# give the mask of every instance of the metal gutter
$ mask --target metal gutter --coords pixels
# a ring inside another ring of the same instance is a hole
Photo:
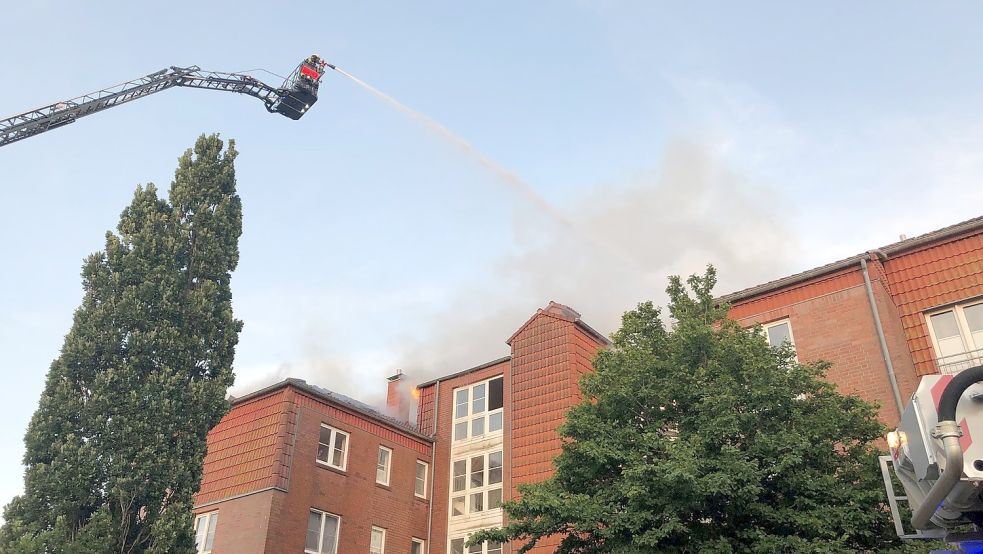
[[[436,477],[436,440],[440,392],[440,381],[438,380],[435,387],[434,413],[432,430],[433,443],[431,447],[430,482],[430,489],[428,499],[427,539],[426,546],[427,553],[431,552],[432,536],[432,528],[433,506],[434,499],[433,496]]]
[[[418,389],[432,385],[440,381],[443,381],[455,378],[466,374],[484,369],[510,360],[512,355],[508,355],[477,366],[431,380],[417,385]]]

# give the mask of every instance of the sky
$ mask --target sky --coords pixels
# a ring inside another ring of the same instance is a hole
[[[0,345],[5,383],[0,389],[0,504],[22,491],[23,435],[82,293],[79,273],[84,256],[100,250],[138,184],[170,185],[177,158],[203,132],[236,140],[238,189],[245,205],[241,260],[233,278],[234,312],[245,324],[237,351],[235,395],[292,376],[376,404],[384,395],[385,377],[400,369],[417,382],[507,355],[506,338],[551,299],[569,305],[605,335],[615,330],[623,312],[648,299],[662,304],[667,275],[700,272],[710,262],[719,269],[721,295],[981,215],[983,211],[983,36],[978,31],[983,5],[971,2],[826,2],[820,3],[595,1],[405,2],[101,2],[82,10],[66,2],[39,0],[5,5],[0,118],[177,65],[220,71],[266,70],[283,75],[314,51],[422,115],[407,115],[337,72],[323,77],[319,102],[298,122],[266,113],[258,100],[222,92],[174,89],[83,119],[72,125],[0,148]],[[255,71],[255,76],[276,85],[280,79]]]

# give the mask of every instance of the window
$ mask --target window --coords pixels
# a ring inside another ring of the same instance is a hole
[[[774,347],[778,347],[787,342],[794,347],[794,341],[792,337],[790,321],[787,319],[762,325],[768,344]]]
[[[384,554],[385,548],[385,540],[386,530],[382,528],[372,527],[371,533],[370,554]]]
[[[201,554],[207,554],[211,553],[213,546],[216,524],[217,526],[218,513],[216,510],[208,513],[202,514],[197,516],[194,523],[195,537],[196,553]]]
[[[413,538],[411,544],[411,549],[410,554],[424,554],[425,550],[425,543],[422,539]]]
[[[464,544],[466,539],[462,538],[458,538],[450,540],[450,554],[503,554],[503,544],[496,542],[487,542],[474,545],[465,549]]]
[[[978,300],[974,303],[967,303],[927,315],[930,331],[937,356],[937,364],[941,373],[952,374],[980,364],[983,360],[983,303]]]
[[[501,432],[503,427],[503,377],[498,377],[493,379],[455,390],[454,396],[455,400],[453,434],[455,441],[482,438],[491,434]]]
[[[784,319],[779,321],[763,324],[762,327],[767,343],[774,348],[778,348],[785,343],[789,344],[795,353],[795,344],[789,319]]]
[[[392,455],[392,450],[381,445],[378,452],[377,469],[376,483],[388,486],[390,478],[390,470]]]
[[[415,486],[414,493],[416,497],[426,498],[426,491],[428,467],[428,463],[418,460],[416,463]]]
[[[347,463],[347,452],[349,435],[345,432],[323,424],[321,425],[317,457],[317,461],[330,467],[344,471]]]
[[[452,465],[451,504],[451,516],[462,516],[468,513],[477,513],[494,509],[500,509],[503,501],[502,491],[503,473],[503,452],[499,450],[454,461]]]
[[[314,554],[336,554],[340,523],[340,517],[319,510],[311,509],[309,513],[309,519],[306,540],[305,553]]]

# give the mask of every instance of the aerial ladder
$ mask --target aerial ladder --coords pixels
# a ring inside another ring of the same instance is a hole
[[[0,120],[0,146],[4,146],[74,122],[83,117],[175,87],[196,88],[240,93],[260,99],[270,113],[277,113],[294,120],[300,119],[317,100],[320,81],[326,68],[335,69],[334,65],[329,64],[316,55],[312,55],[299,64],[280,87],[273,87],[245,73],[228,73],[203,71],[198,67],[172,67],[95,92],[59,102]]]
[[[959,373],[931,375],[923,377],[902,414],[898,428],[886,435],[890,455],[882,456],[880,461],[889,502],[898,535],[903,539],[931,538],[944,540],[958,549],[935,552],[983,553],[983,366],[967,367],[973,362],[968,359]],[[906,501],[911,510],[910,519],[902,517],[901,504]],[[896,494],[895,479],[902,485],[904,495]]]

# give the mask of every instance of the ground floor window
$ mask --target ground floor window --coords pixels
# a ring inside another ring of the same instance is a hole
[[[340,519],[338,516],[317,510],[311,509],[309,513],[309,519],[306,540],[305,553],[312,554],[336,554],[337,550],[338,534],[340,523]]]
[[[370,551],[369,549],[370,554],[384,554],[385,550],[385,542],[386,530],[382,528],[372,527],[371,534]]]
[[[450,554],[503,554],[503,543],[491,541],[474,545],[465,549],[466,538],[451,539],[450,550]]]
[[[212,551],[216,526],[218,517],[218,511],[213,511],[196,516],[194,524],[196,552],[198,554],[210,554]]]

